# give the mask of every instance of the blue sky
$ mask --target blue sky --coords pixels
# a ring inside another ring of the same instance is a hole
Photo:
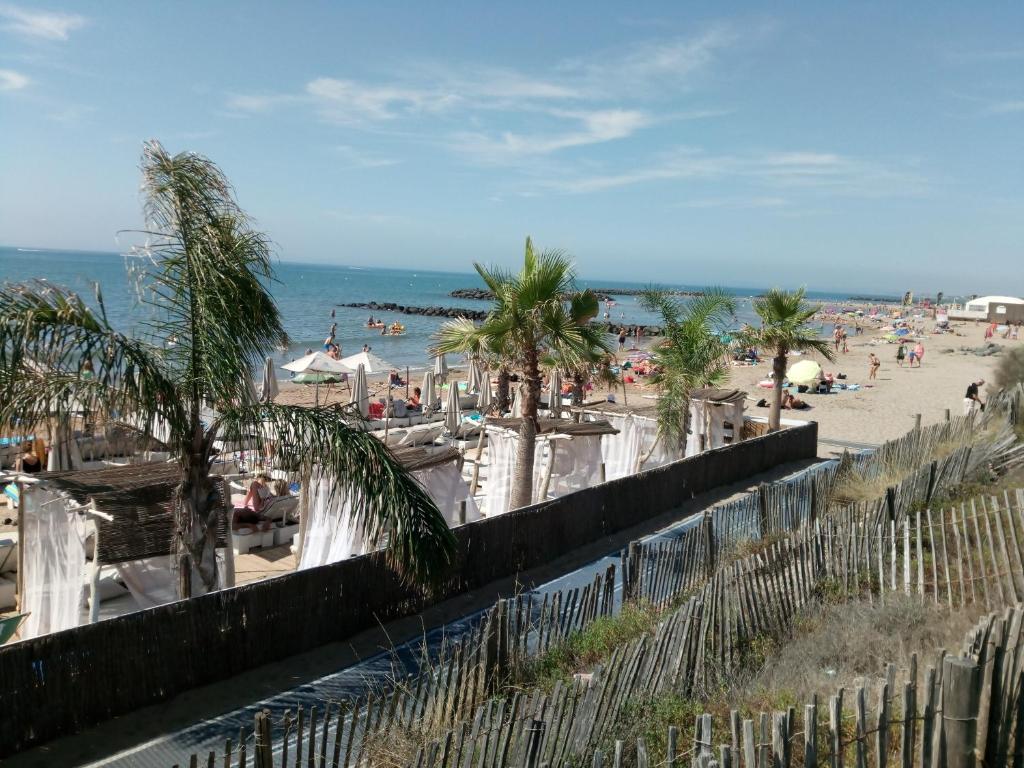
[[[733,3],[386,3],[154,2],[10,3],[0,0],[0,244],[115,250],[115,231],[141,225],[137,167],[142,140],[158,137],[170,150],[196,150],[219,162],[233,181],[242,204],[274,238],[283,260],[466,269],[473,259],[510,264],[520,256],[523,237],[573,253],[581,273],[594,277],[735,285],[806,284],[815,289],[1024,293],[1021,265],[1024,242],[1024,5],[1017,3]]]

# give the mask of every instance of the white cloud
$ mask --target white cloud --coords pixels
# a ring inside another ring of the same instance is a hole
[[[305,94],[312,100],[322,117],[331,122],[347,124],[367,121],[390,120],[404,114],[427,111],[440,111],[455,105],[460,100],[457,95],[438,90],[418,90],[410,87],[368,85],[349,80],[323,77],[312,81],[305,87]]]
[[[687,200],[672,206],[677,208],[698,209],[736,208],[742,209],[781,208],[790,205],[790,201],[781,197],[759,197],[741,198],[734,197],[730,198],[711,198]]]
[[[71,32],[85,25],[86,19],[80,15],[55,12],[32,11],[16,5],[0,4],[0,18],[5,20],[2,28],[20,35],[42,39],[63,41],[68,40]]]
[[[1007,100],[994,103],[987,108],[986,113],[993,115],[1003,115],[1024,112],[1024,98],[1017,100]]]
[[[564,149],[606,142],[628,137],[638,130],[650,124],[651,118],[639,110],[599,110],[590,112],[582,111],[556,111],[551,113],[557,117],[578,121],[579,129],[553,134],[522,134],[511,132],[502,132],[497,138],[480,133],[464,132],[456,134],[452,145],[456,150],[489,163],[498,163],[515,160],[525,155],[545,155]]]
[[[26,87],[30,81],[28,77],[16,71],[4,69],[0,69],[0,91],[7,91],[18,90]]]
[[[805,152],[773,152],[757,155],[715,155],[691,148],[680,148],[645,167],[631,169],[627,171],[571,177],[561,176],[540,182],[542,188],[552,191],[574,194],[592,193],[649,182],[669,180],[729,180],[742,182],[755,189],[807,189],[850,197],[885,197],[918,195],[928,191],[927,181],[911,172],[900,169],[891,169],[876,163],[829,153]]]
[[[362,152],[349,145],[340,145],[333,147],[333,151],[339,155],[347,166],[361,168],[374,168],[391,166],[399,164],[401,161],[397,159],[382,156],[371,153]]]

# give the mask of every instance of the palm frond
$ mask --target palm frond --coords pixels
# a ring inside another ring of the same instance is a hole
[[[454,551],[454,538],[443,516],[427,493],[393,456],[380,440],[350,425],[353,416],[340,407],[309,408],[277,404],[229,407],[211,428],[222,438],[262,452],[269,435],[276,460],[282,465],[310,471],[317,466],[331,479],[334,492],[351,501],[355,524],[373,545],[385,543],[390,563],[409,580],[428,581],[443,578],[451,564]]]

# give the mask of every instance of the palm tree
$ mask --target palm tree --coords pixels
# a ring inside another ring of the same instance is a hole
[[[517,274],[486,268],[475,262],[474,267],[494,296],[494,305],[480,327],[458,320],[445,323],[437,333],[433,353],[466,352],[481,348],[500,351],[508,369],[519,373],[524,383],[523,418],[518,440],[511,503],[512,509],[532,504],[533,472],[541,382],[541,360],[549,353],[568,363],[589,360],[599,351],[608,351],[604,334],[589,322],[598,314],[599,302],[590,290],[577,291],[571,259],[559,249],[535,252],[531,240],[527,237],[523,269]]]
[[[780,426],[782,391],[787,368],[788,355],[795,350],[809,350],[819,353],[828,360],[835,359],[828,342],[819,337],[816,329],[809,324],[818,309],[805,301],[806,288],[793,291],[773,289],[754,301],[754,309],[762,324],[761,328],[746,330],[741,339],[744,345],[758,347],[770,351],[773,356],[773,374],[774,388],[769,417],[769,431],[777,431]]]
[[[72,292],[43,281],[0,285],[0,423],[40,424],[52,419],[67,420],[83,410],[162,441],[181,467],[177,498],[176,533],[180,595],[191,596],[194,570],[208,589],[216,584],[214,487],[209,470],[216,440],[236,442],[259,453],[269,440],[275,461],[297,463],[304,477],[315,468],[334,481],[335,492],[360,501],[355,522],[374,545],[386,541],[390,562],[408,579],[423,579],[440,574],[450,559],[454,539],[432,500],[377,439],[349,424],[353,416],[341,408],[311,408],[255,402],[250,376],[270,347],[288,342],[277,307],[267,288],[273,277],[269,239],[256,230],[236,202],[228,180],[214,163],[190,152],[171,156],[158,142],[146,144],[141,158],[148,244],[135,260],[141,300],[154,311],[136,339],[115,329],[108,320],[98,286],[94,306]],[[213,404],[217,415],[203,419],[203,404]],[[92,375],[79,375],[87,360],[95,366]]]
[[[651,379],[661,390],[658,402],[659,439],[683,449],[689,426],[690,399],[693,391],[705,387],[719,387],[728,380],[727,345],[720,339],[727,321],[734,316],[736,306],[733,297],[715,288],[683,301],[664,291],[650,289],[641,294],[641,304],[646,309],[660,314],[664,332],[664,339],[653,348],[653,361],[657,370]]]

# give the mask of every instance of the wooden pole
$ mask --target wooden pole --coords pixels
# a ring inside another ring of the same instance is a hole
[[[94,527],[94,536],[92,556],[92,561],[89,568],[90,580],[90,599],[89,622],[91,624],[96,623],[99,619],[99,613],[100,597],[99,592],[100,572],[99,555],[100,533],[94,519],[93,523]],[[95,509],[93,502],[90,502],[90,507]],[[24,566],[19,562],[19,569]]]
[[[977,734],[977,719],[980,701],[980,679],[978,663],[970,659],[947,656],[943,659],[941,737],[941,753],[940,764],[950,768],[973,768],[976,764],[975,749]]]
[[[922,414],[918,413],[914,415],[914,430],[921,430],[921,426]]]
[[[555,459],[556,448],[558,440],[553,437],[548,439],[549,449],[549,459],[538,497],[535,501],[540,502],[546,500],[550,482],[552,476]]]

